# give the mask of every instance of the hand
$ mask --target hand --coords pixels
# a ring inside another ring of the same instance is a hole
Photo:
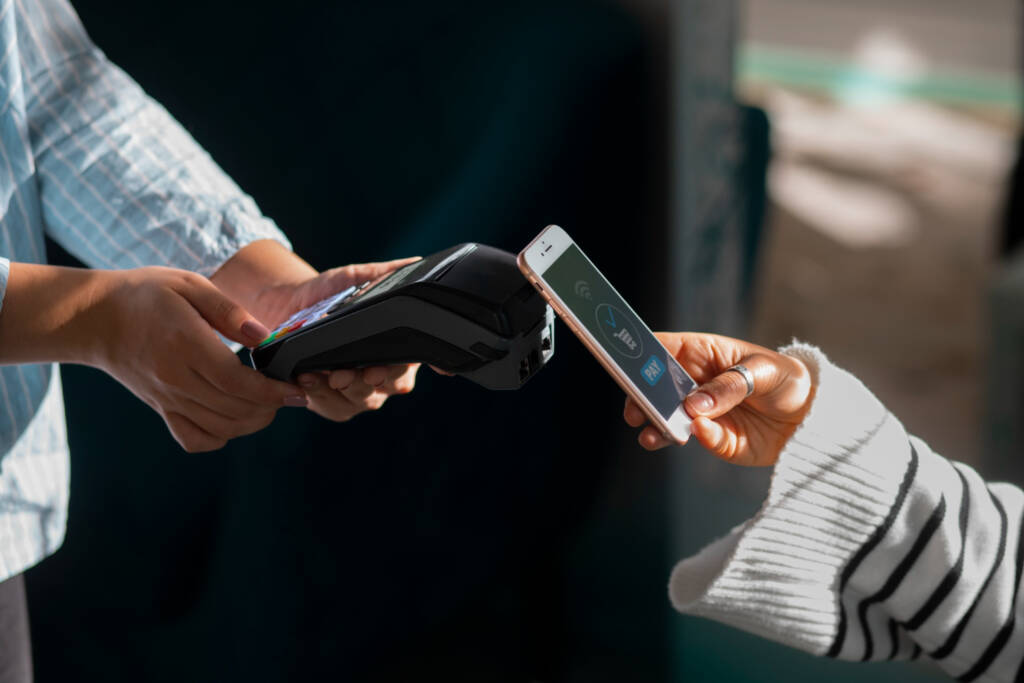
[[[722,459],[740,465],[773,466],[781,450],[807,414],[813,397],[813,388],[809,372],[801,361],[760,346],[722,336],[688,333],[657,333],[659,339],[700,386],[683,402],[687,413],[693,418],[692,433],[703,446]],[[638,437],[639,444],[649,450],[656,450],[670,444],[653,426],[646,426]],[[645,415],[632,400],[627,399],[623,416],[630,426],[639,427],[647,421]],[[727,369],[740,363],[750,370],[754,378],[754,392],[747,398],[747,385],[743,375]]]
[[[75,323],[83,327],[80,338],[96,340],[90,356],[84,360],[105,370],[161,415],[176,440],[189,453],[222,448],[229,439],[260,430],[272,421],[277,409],[285,405],[304,406],[308,402],[302,391],[290,384],[272,380],[241,364],[236,356],[217,338],[214,329],[233,341],[254,346],[270,332],[204,277],[190,272],[166,268],[150,267],[124,271],[95,271],[95,287],[84,313]]]
[[[309,398],[309,409],[325,418],[335,421],[346,421],[363,411],[379,409],[391,395],[408,393],[413,390],[419,364],[371,367],[359,370],[342,369],[329,372],[316,372],[304,373],[296,378]],[[295,312],[348,288],[377,278],[418,259],[408,258],[388,262],[351,265],[332,269],[292,284],[277,285],[263,290],[258,296],[253,311],[274,328]]]

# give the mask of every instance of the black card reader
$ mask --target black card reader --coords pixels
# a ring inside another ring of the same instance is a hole
[[[371,282],[343,291],[292,316],[250,353],[252,366],[273,378],[288,381],[303,372],[422,362],[467,378],[489,389],[517,389],[536,373],[554,354],[554,317],[552,311],[519,271],[513,253],[474,243],[458,245],[405,266]]]

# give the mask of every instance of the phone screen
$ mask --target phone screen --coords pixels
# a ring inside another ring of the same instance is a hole
[[[591,262],[575,244],[570,244],[564,253],[548,266],[541,276],[610,357],[666,420],[676,411],[683,400],[696,386],[692,379]]]

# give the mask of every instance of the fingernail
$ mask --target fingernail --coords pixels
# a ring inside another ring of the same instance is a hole
[[[310,388],[317,384],[316,378],[308,375],[303,375],[298,378],[298,382],[302,387]]]
[[[697,392],[688,397],[687,401],[694,410],[698,413],[705,413],[710,411],[714,406],[714,402],[711,396],[703,392]]]
[[[258,344],[270,335],[270,330],[256,320],[248,320],[242,324],[241,329],[242,334]]]
[[[292,395],[284,398],[284,405],[290,407],[306,407],[308,404],[308,400],[306,396],[302,395]]]

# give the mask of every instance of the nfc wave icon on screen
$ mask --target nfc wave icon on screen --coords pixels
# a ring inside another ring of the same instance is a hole
[[[578,280],[574,286],[574,290],[577,296],[589,301],[592,297],[589,283],[583,280]]]

